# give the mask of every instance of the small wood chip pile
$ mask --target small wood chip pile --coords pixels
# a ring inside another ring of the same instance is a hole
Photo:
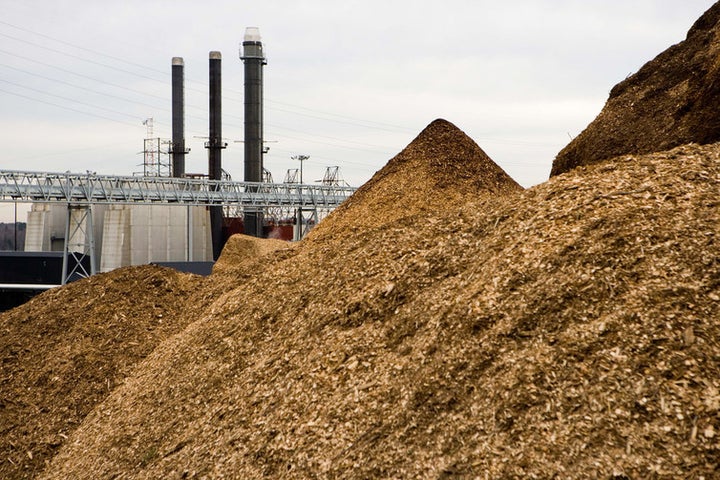
[[[272,254],[217,299],[196,323],[159,345],[105,401],[94,409],[56,455],[40,478],[568,478],[718,478],[720,468],[720,145],[689,145],[657,154],[623,157],[570,172],[526,191],[509,186],[491,192],[484,187],[493,179],[481,178],[475,191],[468,189],[463,169],[489,169],[443,155],[457,148],[438,139],[431,149],[405,150],[406,159],[321,224],[306,242]],[[447,181],[434,177],[417,179],[423,189],[441,185],[451,202],[434,193],[420,196],[421,206],[407,206],[416,193],[408,184],[407,196],[393,193],[393,182],[415,176],[430,155],[451,174]],[[407,212],[377,210],[376,205],[407,207]],[[441,138],[458,139],[457,131]]]
[[[278,250],[291,248],[293,244],[286,241],[274,239],[263,239],[241,234],[235,234],[228,239],[218,259],[214,264],[212,272],[215,278],[230,277],[234,274],[243,273],[248,265],[255,262],[260,258],[270,254]]]
[[[0,479],[34,478],[92,409],[120,385],[138,361],[146,356],[163,340],[185,328],[191,316],[179,296],[193,297],[194,308],[202,310],[203,299],[197,296],[201,278],[154,266],[144,266],[120,269],[43,293],[22,306],[0,315]]]
[[[586,129],[558,154],[553,164],[551,175],[563,173],[579,165],[586,165],[622,155],[658,152],[689,143],[709,144],[720,141],[720,117],[716,109],[720,102],[720,84],[717,80],[720,75],[720,2],[717,2],[695,22],[684,41],[669,48],[612,89],[608,101],[600,114]]]

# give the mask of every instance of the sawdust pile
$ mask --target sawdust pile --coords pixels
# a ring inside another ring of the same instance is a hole
[[[348,230],[340,215],[312,240],[265,258],[263,268],[217,300],[199,321],[160,345],[110,397],[85,418],[41,478],[608,478],[716,478],[720,464],[720,250],[719,233],[720,145],[690,145],[659,154],[623,157],[575,171],[523,192],[472,197],[450,209],[419,209],[379,228]],[[368,212],[361,206],[343,209],[346,214]]]
[[[149,354],[160,342],[183,329],[192,318],[192,309],[186,312],[182,296],[192,297],[197,310],[202,310],[203,299],[195,294],[200,284],[199,278],[159,267],[147,266],[121,269],[48,291],[16,309],[0,314],[0,466],[0,479],[33,478],[66,440],[89,412],[123,381],[137,362]]]
[[[450,209],[474,197],[490,194],[501,195],[523,189],[510,177],[470,138],[453,124],[443,119],[438,119],[429,124],[408,146],[392,159],[352,196],[311,232],[310,239],[318,239],[328,235],[333,237],[362,229],[382,227],[407,216],[416,216],[444,209]]]
[[[671,47],[641,68],[638,72],[614,87],[606,104],[599,116],[576,138],[558,154],[553,164],[551,175],[557,175],[580,165],[585,165],[620,155],[658,152],[691,142],[705,144],[720,141],[720,117],[716,108],[720,103],[720,43],[720,2],[714,5],[693,25],[684,41]]]

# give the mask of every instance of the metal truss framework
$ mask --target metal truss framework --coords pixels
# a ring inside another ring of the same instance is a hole
[[[97,272],[95,261],[95,242],[93,232],[92,209],[91,205],[69,205],[66,220],[63,263],[62,272],[62,285],[76,277],[85,278]],[[89,270],[86,264],[85,259],[89,260]]]
[[[255,207],[335,208],[354,192],[356,188],[344,186],[215,181],[203,179],[154,177],[114,176],[90,174],[54,173],[0,170],[0,202],[42,202],[65,203],[70,205],[123,204],[149,203],[153,204],[212,205]]]
[[[302,239],[309,231],[313,226],[319,222],[318,209],[308,209],[298,208],[296,211],[296,217],[295,221],[297,227],[295,231],[293,240],[298,241]]]
[[[220,206],[240,212],[245,208],[249,211],[263,210],[277,212],[288,212],[290,216],[296,216],[302,229],[299,240],[319,218],[318,213],[331,211],[357,190],[349,186],[261,183],[247,182],[215,181],[204,179],[130,176],[112,176],[92,174],[55,173],[0,170],[0,202],[41,203],[61,203],[67,205],[66,230],[62,279],[62,285],[77,277],[85,277],[96,273],[95,256],[95,242],[93,237],[92,206],[102,204],[146,204],[200,206]],[[90,269],[85,268],[89,259]]]

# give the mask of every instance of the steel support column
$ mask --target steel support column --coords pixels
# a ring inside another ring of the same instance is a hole
[[[68,205],[67,211],[62,275],[62,285],[79,278],[85,278],[97,272],[95,257],[95,246],[93,222],[91,205]]]
[[[318,222],[318,212],[317,208],[305,208],[299,207],[296,211],[294,235],[293,241],[297,241],[302,240]]]

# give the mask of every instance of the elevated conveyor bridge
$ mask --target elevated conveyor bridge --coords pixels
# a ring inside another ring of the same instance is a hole
[[[302,225],[303,215],[309,212],[317,219],[317,211],[330,211],[339,205],[355,191],[353,187],[330,185],[258,183],[250,182],[215,181],[207,179],[107,175],[0,170],[0,203],[52,203],[67,205],[62,284],[74,276],[87,276],[96,272],[92,218],[92,205],[144,204],[190,206],[220,206],[252,211],[279,208],[297,213]],[[88,257],[91,265],[88,271]]]
[[[218,181],[203,179],[159,177],[119,176],[88,174],[33,172],[22,171],[0,170],[0,202],[50,202],[77,205],[110,204],[158,204],[208,206],[213,205],[248,207],[335,208],[355,191],[354,187],[304,184],[288,184]]]

